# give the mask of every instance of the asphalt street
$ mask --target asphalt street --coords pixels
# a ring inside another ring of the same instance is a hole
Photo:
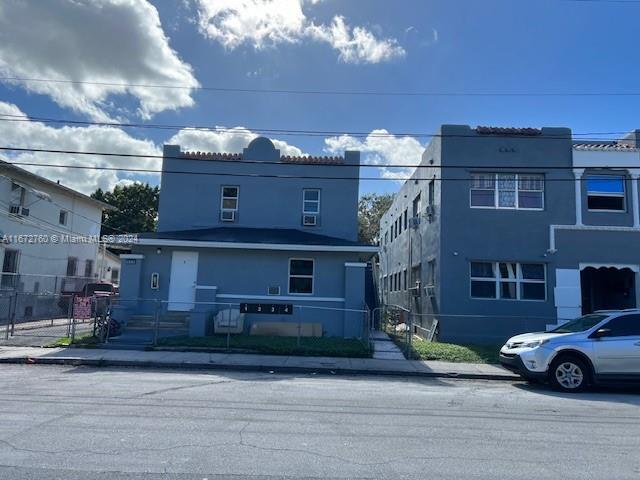
[[[0,370],[0,479],[215,479],[404,478],[427,479],[640,479],[640,391],[602,390],[570,396],[523,383],[458,380],[273,374],[267,373],[223,373],[15,365],[1,365]]]

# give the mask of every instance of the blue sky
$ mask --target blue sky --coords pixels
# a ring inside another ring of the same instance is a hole
[[[636,47],[640,2],[537,0],[365,0],[192,0],[186,1],[102,0],[74,3],[64,0],[22,2],[7,0],[0,8],[0,72],[2,76],[130,83],[268,89],[482,93],[487,92],[521,93],[640,92]],[[0,81],[0,112],[77,120],[114,120],[160,124],[369,132],[382,129],[392,133],[435,132],[441,123],[510,126],[569,126],[576,132],[621,132],[640,127],[637,114],[640,96],[481,97],[407,97],[224,93],[194,89],[177,91],[141,88],[123,91],[58,84]],[[186,148],[238,151],[252,136],[246,131],[195,137],[183,131],[70,127],[0,121],[0,142],[14,146],[113,150],[153,153],[167,140],[181,140]],[[346,146],[363,148],[365,161],[414,165],[427,138],[361,139],[274,135],[290,153],[333,154]],[[58,169],[34,167],[36,171],[86,192],[124,180],[157,181],[157,177],[97,172],[62,172]],[[103,158],[1,155],[17,160],[112,165],[115,160]],[[395,191],[400,185],[392,181],[363,181],[360,191]],[[362,169],[365,176],[388,176],[392,170]],[[158,162],[141,160],[130,166],[153,167]]]

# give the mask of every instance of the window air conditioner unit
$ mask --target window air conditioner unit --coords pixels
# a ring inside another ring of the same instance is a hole
[[[432,217],[434,215],[435,211],[435,209],[433,205],[428,205],[425,210],[428,217]]]
[[[418,227],[420,223],[420,218],[417,216],[416,216],[409,219],[409,226],[414,229]]]
[[[416,281],[415,284],[415,286],[411,288],[409,288],[409,292],[413,295],[411,296],[419,297],[420,295],[420,281]]]
[[[303,215],[303,225],[306,226],[316,226],[317,224],[317,216],[315,215]]]
[[[237,213],[233,210],[223,210],[221,213],[221,220],[224,222],[234,222],[235,220],[235,213]]]
[[[21,215],[24,216],[29,216],[29,209],[24,207],[21,207]]]
[[[268,289],[268,295],[280,295],[280,287],[278,286],[269,286]]]

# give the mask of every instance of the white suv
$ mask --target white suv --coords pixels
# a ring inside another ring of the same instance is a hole
[[[566,391],[578,391],[593,383],[640,381],[640,309],[617,311],[599,311],[568,322],[549,332],[529,333],[515,336],[509,339],[500,351],[500,361],[503,366],[518,373],[528,380],[549,381],[555,388]]]

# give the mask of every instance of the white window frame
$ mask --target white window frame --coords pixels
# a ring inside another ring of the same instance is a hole
[[[469,204],[472,209],[512,210],[535,211],[544,211],[545,207],[545,189],[546,179],[544,174],[540,173],[489,172],[481,172],[475,171],[471,173],[471,179],[469,191]],[[493,206],[474,206],[472,203],[472,192],[475,190],[490,190],[488,189],[473,188],[473,175],[489,175],[493,176],[493,191],[494,199]],[[515,176],[515,184],[514,189],[515,199],[514,206],[500,206],[499,201],[499,176],[511,175]],[[523,207],[519,207],[519,195],[520,191],[527,192],[541,192],[542,205],[539,208]],[[530,176],[542,177],[542,190],[528,190],[520,189],[520,183],[521,177],[532,177]]]
[[[504,261],[473,260],[469,262],[469,295],[471,299],[476,300],[525,301],[526,302],[545,302],[548,300],[547,289],[547,267],[545,263],[522,261],[524,262]],[[521,298],[521,285],[524,284],[543,284],[545,294],[544,299],[527,299]],[[490,282],[495,284],[495,297],[474,297],[472,294],[472,283],[475,282]],[[522,275],[521,264],[528,264],[543,265],[544,279],[525,279]],[[489,263],[493,265],[494,274],[494,278],[482,277],[473,277],[471,274],[473,263]],[[516,264],[516,277],[512,279],[501,279],[499,265],[500,263]],[[501,298],[501,283],[516,283],[516,298]]]
[[[233,223],[237,221],[237,214],[239,206],[239,186],[233,185],[222,185],[220,192],[220,220],[223,222]],[[224,208],[224,199],[230,200],[232,199],[236,200],[236,206],[234,209],[228,208]],[[224,192],[226,188],[231,188],[236,190],[236,197],[225,197]],[[223,213],[228,211],[235,212],[233,221],[223,219]]]
[[[321,197],[321,190],[318,188],[303,188],[302,203],[302,209],[303,215],[320,215]],[[306,211],[306,202],[317,204],[317,211]],[[317,200],[306,200],[306,196],[307,192],[317,192]]]
[[[300,258],[294,257],[288,259],[288,279],[287,283],[289,295],[310,296],[314,295],[315,287],[315,260],[311,258]],[[311,278],[311,293],[295,293],[291,292],[291,277],[300,278]],[[292,275],[291,272],[291,265],[292,261],[308,261],[312,262],[312,275],[298,275],[300,274]]]
[[[587,211],[592,212],[617,213],[627,213],[627,207],[626,184],[626,179],[625,175],[621,174],[612,175],[592,173],[593,174],[586,174],[585,179],[586,189]],[[589,178],[610,179],[618,179],[622,180],[623,189],[622,193],[609,192],[589,191]],[[623,198],[623,209],[594,209],[588,208],[590,194],[594,195],[592,196]]]

